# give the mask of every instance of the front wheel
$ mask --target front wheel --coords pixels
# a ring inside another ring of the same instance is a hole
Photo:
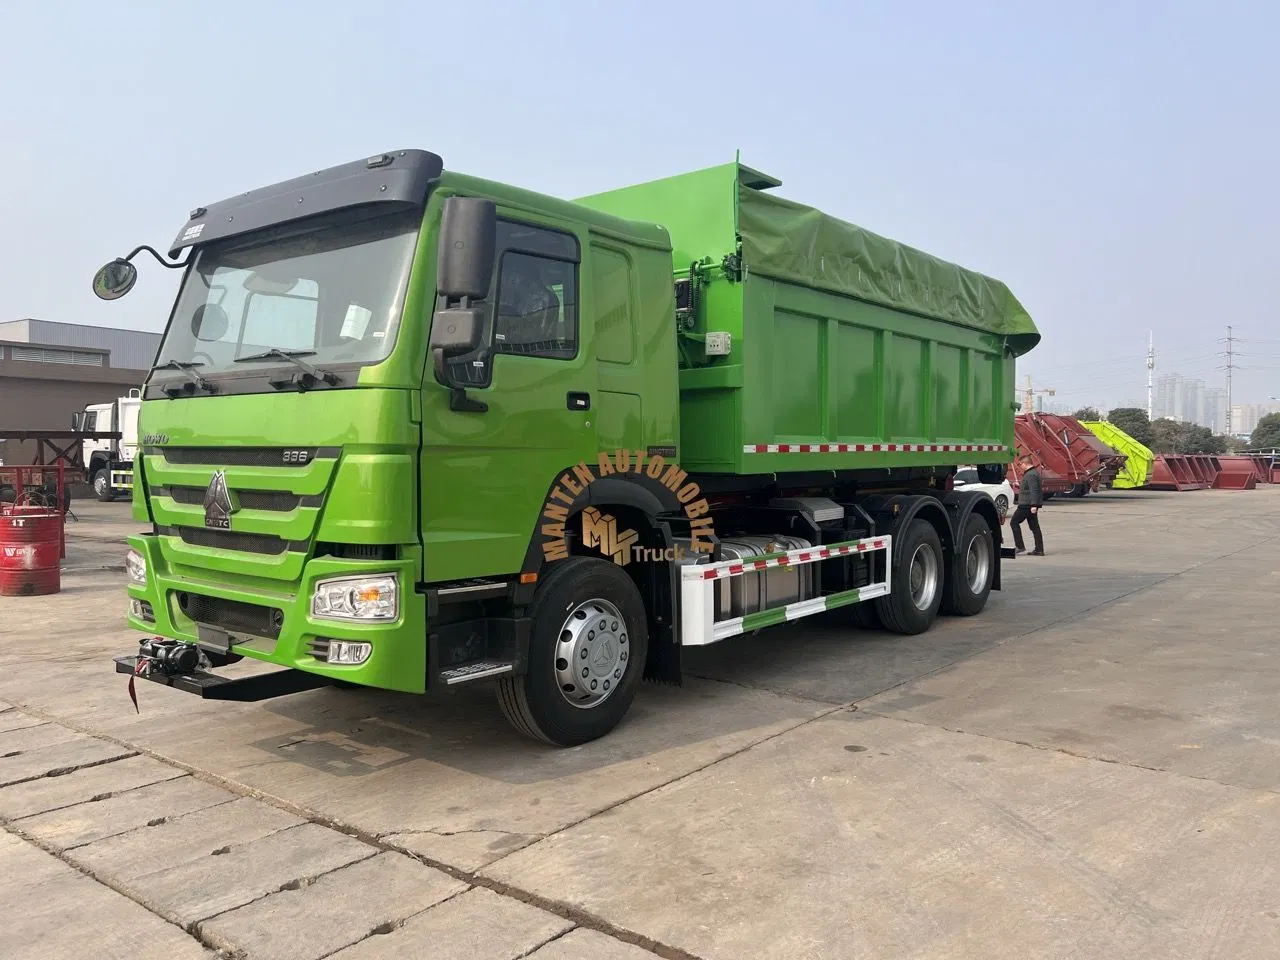
[[[498,698],[502,711],[515,728],[530,737],[558,746],[573,746],[599,738],[614,729],[631,706],[643,673],[647,652],[647,621],[643,601],[633,581],[620,567],[606,560],[575,556],[554,565],[535,595],[528,659],[525,676],[499,681]]]
[[[110,475],[108,469],[101,468],[94,473],[92,483],[95,495],[99,501],[106,502],[111,502],[114,498],[114,494],[110,482]]]
[[[878,614],[885,628],[898,634],[913,635],[925,632],[934,622],[942,599],[944,566],[940,539],[935,529],[925,520],[917,518],[910,521],[902,535],[900,551],[893,561],[891,592],[875,601]]]
[[[1008,514],[1009,506],[1009,498],[1002,493],[995,498],[995,505],[1000,516],[1003,517]]]
[[[994,580],[995,558],[994,540],[990,526],[979,514],[970,514],[964,526],[957,551],[953,559],[942,608],[947,612],[963,616],[974,616],[985,607]]]

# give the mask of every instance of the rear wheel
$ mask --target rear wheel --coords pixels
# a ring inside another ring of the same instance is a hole
[[[976,615],[984,608],[993,584],[995,565],[994,539],[989,524],[979,514],[970,514],[964,526],[957,551],[953,559],[942,606],[946,612],[966,616]]]
[[[995,503],[997,510],[1001,517],[1003,517],[1007,515],[1009,508],[1009,498],[1002,493],[995,498]]]
[[[554,745],[570,746],[588,742],[608,733],[619,723],[631,705],[643,673],[647,651],[647,623],[643,601],[633,581],[619,566],[601,559],[576,557],[556,563],[535,595],[527,670],[524,676],[498,682],[498,699],[504,715],[521,733]]]
[[[874,601],[865,601],[852,605],[850,617],[854,626],[860,629],[869,630],[883,630],[884,626],[879,617]]]
[[[914,635],[928,630],[935,620],[942,599],[944,566],[940,539],[936,531],[927,521],[918,518],[910,521],[901,537],[901,548],[893,562],[891,593],[875,601],[878,615],[885,628],[899,634]]]

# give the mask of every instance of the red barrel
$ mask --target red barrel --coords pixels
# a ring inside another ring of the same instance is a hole
[[[27,596],[53,594],[60,590],[60,566],[63,518],[60,512],[41,507],[19,505],[6,507],[7,511],[0,513],[0,596]]]

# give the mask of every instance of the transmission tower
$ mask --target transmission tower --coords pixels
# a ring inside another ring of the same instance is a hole
[[[1155,359],[1153,331],[1149,332],[1149,346],[1146,359],[1147,375],[1147,412],[1149,422],[1153,417],[1153,399]]]
[[[1226,388],[1226,432],[1227,436],[1232,436],[1232,407],[1233,403],[1232,394],[1233,387],[1232,383],[1234,367],[1234,344],[1238,338],[1233,338],[1233,329],[1231,325],[1226,325],[1227,337],[1218,341],[1226,344],[1225,384]]]

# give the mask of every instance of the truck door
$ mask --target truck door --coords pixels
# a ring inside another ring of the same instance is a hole
[[[448,391],[437,384],[428,367],[424,396],[421,472],[423,538],[428,582],[513,573],[520,569],[552,482],[580,461],[596,462],[596,378],[592,323],[586,322],[581,304],[591,302],[582,287],[586,273],[581,264],[586,239],[570,228],[504,218],[500,209],[492,287],[488,355],[460,357],[453,368],[471,384],[466,395],[487,405],[485,412],[451,411]]]
[[[118,402],[118,429],[122,436],[118,448],[118,460],[123,463],[132,463],[136,457],[138,442],[138,435],[137,430],[141,399],[130,398],[121,398]]]
[[[94,404],[86,407],[83,430],[87,433],[114,431],[113,404]],[[109,456],[112,444],[110,440],[86,439],[83,443],[82,456],[85,469],[91,471],[94,455]]]

